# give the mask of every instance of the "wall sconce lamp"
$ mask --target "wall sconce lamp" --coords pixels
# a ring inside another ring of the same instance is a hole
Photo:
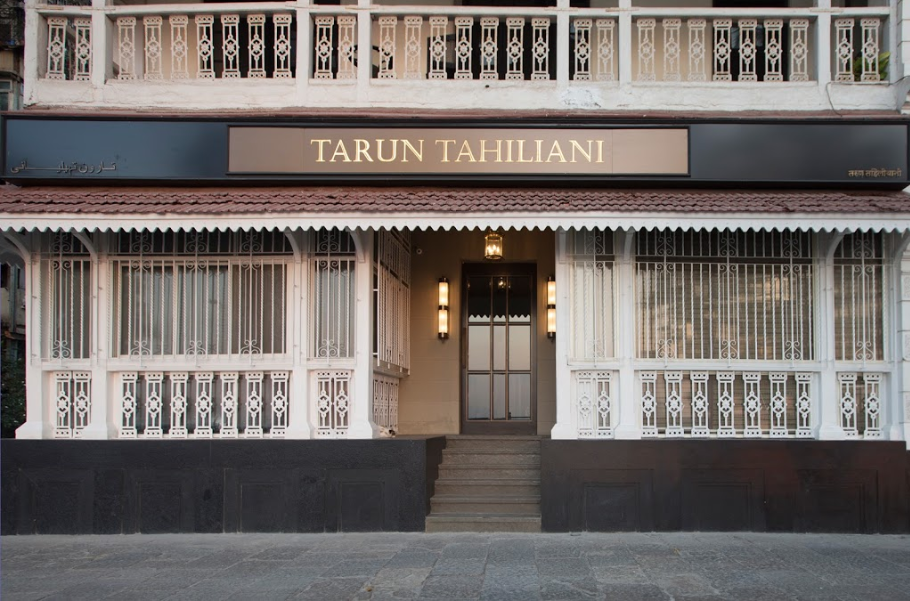
[[[547,289],[546,293],[547,297],[547,337],[555,340],[556,332],[556,284],[553,276],[549,276],[547,280]]]
[[[485,237],[485,250],[484,255],[486,260],[501,260],[503,257],[503,236],[490,229]]]
[[[449,325],[448,321],[449,303],[449,283],[447,278],[443,277],[438,279],[438,337],[441,339],[447,339],[449,336]]]

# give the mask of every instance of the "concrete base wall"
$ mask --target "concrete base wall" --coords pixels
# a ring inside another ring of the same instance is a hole
[[[41,441],[2,440],[0,524],[3,534],[115,534],[181,532],[304,532],[423,531],[445,440],[441,438],[346,441]]]
[[[614,441],[581,441],[543,440],[541,448],[541,510],[543,531],[742,531],[896,533],[910,532],[910,456],[902,442],[734,441],[696,440]]]

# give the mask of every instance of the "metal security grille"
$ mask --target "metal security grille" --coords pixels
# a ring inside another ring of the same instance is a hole
[[[612,358],[614,354],[614,282],[613,237],[611,231],[591,230],[576,231],[570,239],[570,268],[569,273],[571,324],[571,334],[570,355],[572,360],[585,361]]]
[[[836,360],[863,362],[885,360],[886,334],[888,330],[886,294],[887,288],[886,272],[884,267],[885,241],[881,234],[868,232],[846,235],[835,253],[834,266]]]
[[[68,233],[57,233],[43,235],[41,246],[45,251],[40,260],[40,292],[43,334],[42,338],[43,358],[57,360],[82,359],[90,357],[91,341],[91,260],[85,247],[76,237]]]
[[[735,232],[725,231],[667,231],[639,232],[637,241],[636,296],[637,356],[641,358],[804,361],[813,359],[815,355],[813,321],[814,283],[811,234],[796,232]]]
[[[154,234],[144,232],[120,235],[118,242],[119,251],[129,250],[131,255],[112,259],[114,307],[112,352],[119,356],[191,356],[214,355],[229,356],[283,354],[286,348],[287,288],[288,257],[268,257],[267,252],[284,252],[283,234],[268,232],[184,234],[180,233]]]
[[[374,271],[374,296],[376,311],[374,345],[374,356],[377,367],[399,371],[407,373],[410,366],[410,238],[409,232],[385,231],[377,232]]]
[[[355,248],[353,240],[349,233],[335,229],[323,229],[312,233],[310,259],[311,289],[310,295],[311,309],[311,334],[310,357],[327,360],[353,357],[354,342],[355,270]]]

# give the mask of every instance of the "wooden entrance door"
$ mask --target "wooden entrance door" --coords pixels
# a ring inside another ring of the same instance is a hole
[[[464,266],[462,292],[462,432],[466,434],[499,433],[536,434],[536,299],[535,264],[496,264],[468,264]]]

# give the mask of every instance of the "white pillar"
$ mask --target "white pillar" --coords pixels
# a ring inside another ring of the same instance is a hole
[[[373,315],[373,231],[360,230],[351,233],[357,247],[357,263],[355,269],[355,287],[356,297],[355,320],[355,367],[353,376],[350,421],[347,438],[375,438],[379,436],[379,429],[372,420],[372,412]]]
[[[636,389],[635,370],[635,352],[634,261],[633,244],[636,233],[632,230],[616,231],[615,242],[617,285],[617,321],[616,328],[618,332],[616,350],[616,356],[620,363],[618,388],[613,402],[619,413],[619,422],[615,429],[615,438],[620,439],[640,439],[642,435],[640,415],[639,396]]]
[[[314,436],[314,431],[309,418],[309,375],[307,367],[307,358],[309,353],[308,314],[310,304],[308,271],[309,267],[309,257],[306,251],[309,240],[300,231],[286,233],[294,249],[294,261],[291,265],[289,299],[288,306],[290,312],[288,322],[289,333],[288,338],[293,365],[291,372],[288,393],[288,426],[284,438],[293,439],[307,439]]]
[[[97,247],[90,246],[91,241],[86,238],[82,241],[89,249],[92,257],[90,279],[91,292],[90,301],[90,317],[92,324],[88,331],[91,338],[89,347],[90,353],[92,379],[91,386],[91,403],[89,424],[83,429],[81,439],[100,439],[117,438],[118,427],[111,420],[113,403],[117,401],[111,397],[108,384],[109,377],[107,364],[109,356],[110,334],[110,320],[114,314],[109,305],[111,295],[108,289],[108,277],[110,266],[105,252],[98,252]]]
[[[834,264],[834,253],[843,238],[843,234],[818,234],[816,238],[815,259],[817,278],[816,310],[817,346],[817,358],[821,368],[817,389],[814,394],[814,409],[818,426],[816,438],[827,440],[837,440],[844,439],[845,435],[840,423],[840,411],[839,406],[840,392],[836,371],[835,298],[834,285],[835,281]]]
[[[570,15],[568,11],[570,8],[570,0],[557,0],[557,7],[559,10],[556,17],[556,79],[558,88],[563,88],[567,86],[569,82],[570,62],[571,47],[572,41],[570,37]]]
[[[91,68],[91,83],[94,89],[95,101],[102,101],[101,91],[107,79],[113,76],[114,25],[103,10],[108,4],[108,0],[93,0],[92,5],[95,10],[92,15],[91,38],[92,63]]]
[[[358,0],[357,27],[357,101],[361,103],[368,102],[372,76],[372,65],[373,61],[372,48],[372,13],[368,10],[371,5],[371,0]]]
[[[817,67],[816,80],[822,94],[828,94],[827,88],[832,78],[832,59],[834,48],[832,41],[832,14],[830,10],[830,0],[819,0],[819,7],[823,11],[818,13],[815,25],[815,49],[810,48],[810,62],[813,57],[813,49],[815,62]]]
[[[43,19],[34,8],[37,4],[36,0],[27,0],[24,15],[25,19],[24,30],[23,89],[23,104],[26,106],[33,103],[35,83],[39,80],[39,74],[41,70],[40,60],[43,55],[46,61],[47,43],[47,26]]]
[[[556,232],[556,245],[555,278],[557,298],[556,313],[555,361],[556,369],[556,423],[551,431],[551,439],[577,439],[577,413],[572,393],[572,373],[568,365],[569,351],[568,341],[572,327],[569,308],[569,266],[567,260],[566,246],[568,233],[561,229]]]
[[[632,81],[633,48],[632,41],[632,14],[625,6],[626,2],[620,1],[620,9],[626,8],[618,17],[618,49],[619,53],[618,74],[618,80],[621,86],[628,86]]]
[[[897,352],[896,361],[898,369],[893,372],[895,380],[890,387],[891,393],[890,398],[897,398],[897,402],[889,403],[891,410],[891,426],[888,437],[892,440],[905,440],[910,450],[910,248],[906,247],[907,239],[905,238],[899,255],[897,259],[897,271],[899,278],[899,298],[896,310],[898,339],[892,347]]]
[[[50,395],[45,394],[46,380],[42,368],[40,332],[40,300],[41,296],[40,273],[40,260],[37,253],[23,252],[25,266],[26,324],[26,422],[16,430],[16,439],[33,439],[52,438],[54,423],[50,419],[53,413],[50,409],[45,410],[44,399],[46,395],[51,403]]]
[[[307,98],[309,81],[312,68],[311,60],[313,55],[312,29],[310,11],[310,0],[299,0],[296,15],[297,46],[296,51],[296,83],[299,106],[305,105]]]

